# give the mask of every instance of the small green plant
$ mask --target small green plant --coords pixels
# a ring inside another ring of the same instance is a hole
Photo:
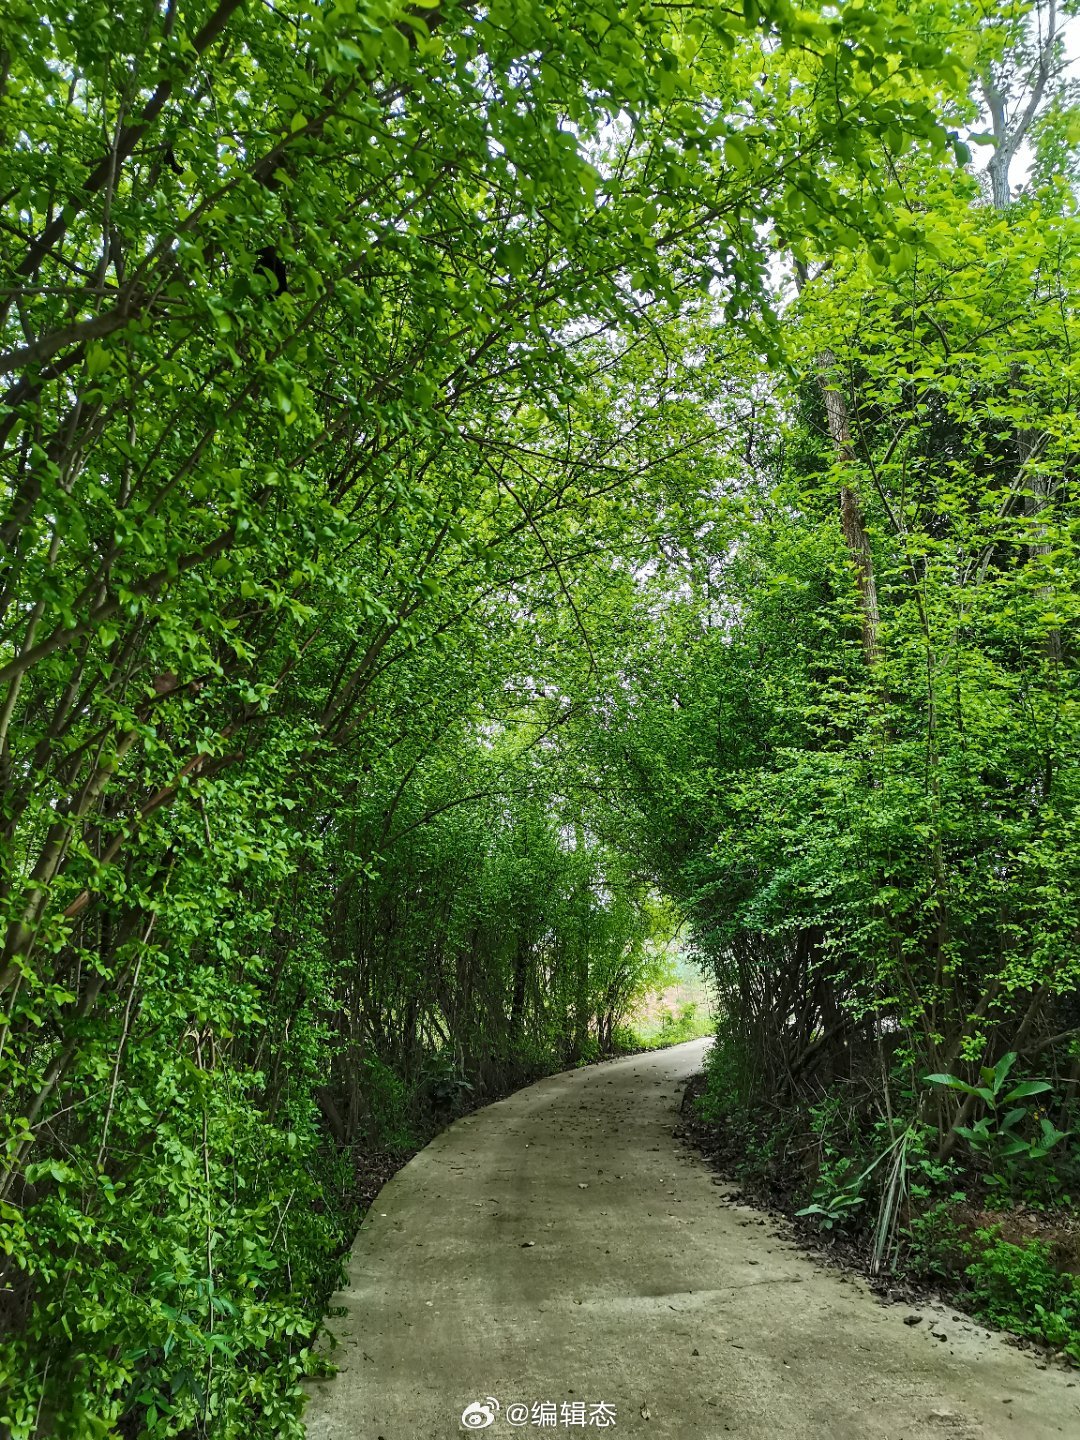
[[[939,1279],[950,1279],[962,1268],[966,1257],[963,1231],[956,1214],[956,1206],[965,1200],[964,1191],[954,1191],[950,1196],[940,1199],[927,1207],[922,1213],[913,1216],[908,1227],[904,1249],[904,1269],[907,1274],[923,1277],[930,1276]]]
[[[838,1162],[829,1163],[822,1168],[811,1204],[796,1212],[797,1216],[816,1217],[822,1229],[829,1230],[851,1217],[856,1209],[864,1203],[863,1186],[884,1161],[891,1160],[881,1192],[878,1214],[873,1229],[873,1255],[872,1268],[875,1274],[895,1257],[897,1231],[902,1201],[907,1189],[908,1149],[916,1132],[912,1126],[897,1135],[858,1175],[850,1176],[855,1161],[842,1155]],[[825,1152],[832,1157],[836,1152],[829,1146]]]
[[[973,1085],[952,1074],[934,1074],[924,1077],[928,1083],[950,1088],[983,1101],[988,1111],[973,1124],[956,1126],[956,1133],[965,1138],[974,1150],[987,1156],[991,1169],[990,1180],[995,1183],[1003,1183],[1002,1168],[1012,1182],[1021,1167],[1042,1161],[1069,1132],[1060,1130],[1045,1116],[1034,1115],[1028,1101],[1052,1088],[1046,1080],[1024,1080],[1009,1086],[1009,1075],[1018,1057],[1016,1052],[1007,1052],[993,1067],[980,1068],[980,1084]],[[1038,1122],[1035,1128],[1029,1123],[1033,1118]]]
[[[459,1113],[467,1106],[474,1089],[461,1072],[460,1062],[451,1049],[445,1049],[428,1058],[424,1066],[420,1082],[420,1092],[426,1102],[436,1113],[447,1117]]]
[[[1009,1330],[1050,1344],[1065,1351],[1074,1360],[1080,1362],[1080,1291],[1073,1275],[1059,1271],[1051,1262],[1049,1244],[1035,1239],[1019,1246],[1001,1239],[995,1229],[980,1230],[966,1248],[973,1257],[965,1273],[972,1287],[972,1297],[981,1316]]]
[[[841,1227],[852,1219],[856,1210],[864,1204],[865,1197],[861,1193],[863,1184],[870,1172],[866,1169],[857,1174],[856,1163],[851,1157],[838,1152],[822,1138],[822,1162],[810,1203],[796,1212],[797,1216],[817,1219],[820,1229],[828,1231]]]
[[[850,1190],[845,1190],[826,1195],[822,1195],[820,1199],[797,1211],[796,1215],[800,1217],[816,1217],[822,1230],[830,1230],[848,1220],[856,1208],[864,1204],[864,1199]]]

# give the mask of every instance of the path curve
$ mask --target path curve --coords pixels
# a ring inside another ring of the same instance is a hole
[[[484,1435],[631,1435],[663,1440],[1045,1440],[1080,1436],[1080,1386],[1064,1371],[1037,1368],[1035,1360],[946,1311],[925,1307],[922,1324],[905,1326],[906,1307],[881,1305],[860,1285],[815,1265],[754,1212],[724,1203],[706,1165],[671,1136],[686,1079],[700,1068],[706,1042],[693,1043],[554,1076],[455,1123],[414,1158],[380,1193],[358,1235],[336,1331],[338,1376],[312,1385],[307,1418],[311,1440],[448,1440],[471,1432],[460,1421],[468,1403],[494,1397],[501,1407]],[[556,1425],[508,1424],[510,1404],[554,1404]],[[599,1403],[615,1409],[614,1428],[594,1423]]]

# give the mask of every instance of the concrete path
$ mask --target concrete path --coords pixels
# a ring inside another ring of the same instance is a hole
[[[685,1080],[700,1067],[706,1042],[554,1076],[458,1122],[426,1148],[382,1190],[358,1235],[336,1330],[338,1376],[312,1385],[308,1419],[311,1440],[447,1440],[482,1428],[490,1435],[631,1435],[658,1440],[1051,1440],[1080,1437],[1080,1389],[1072,1376],[1036,1361],[948,1311],[925,1309],[922,1324],[905,1326],[906,1306],[882,1306],[863,1288],[805,1258],[756,1212],[727,1205],[705,1164],[671,1137]]]

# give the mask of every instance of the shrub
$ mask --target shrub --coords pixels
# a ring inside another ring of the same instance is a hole
[[[1051,1246],[1040,1239],[1018,1245],[1004,1240],[992,1229],[982,1229],[966,1247],[972,1259],[965,1272],[972,1288],[972,1296],[981,1317],[1021,1335],[1046,1342],[1064,1351],[1080,1363],[1080,1289],[1074,1275],[1058,1270],[1051,1261]]]

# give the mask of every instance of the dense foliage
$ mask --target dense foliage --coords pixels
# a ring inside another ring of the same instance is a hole
[[[505,3],[45,3],[0,14],[0,374],[0,1095],[0,1424],[13,1435],[298,1436],[299,1379],[357,1217],[355,1170],[368,1145],[404,1146],[439,1112],[609,1047],[634,998],[656,978],[677,903],[723,992],[729,1088],[743,1100],[879,1054],[890,1127],[907,1103],[951,1145],[973,1115],[921,1080],[1014,1050],[1068,1084],[1076,970],[1075,513],[1076,249],[1067,86],[1039,88],[1037,190],[1004,211],[981,193],[959,133],[978,120],[963,77],[981,63],[1008,126],[1026,56],[1026,14],[981,26],[962,4],[824,6]],[[801,299],[773,293],[779,273],[802,284]]]
[[[1075,1224],[1052,1219],[1080,1184],[1080,953],[1076,920],[1080,891],[1080,699],[1074,650],[1080,588],[1076,494],[1080,247],[1070,147],[1080,135],[1073,87],[1053,88],[1055,34],[1036,10],[1021,28],[989,35],[982,87],[1011,94],[1013,122],[982,136],[996,159],[1021,125],[1035,146],[1028,185],[1000,194],[1001,165],[982,180],[904,156],[892,166],[897,201],[921,228],[919,240],[826,257],[808,247],[793,257],[785,339],[791,372],[748,377],[721,471],[724,498],[686,556],[681,589],[661,574],[647,599],[651,637],[620,652],[618,700],[596,753],[627,796],[656,874],[692,917],[698,952],[719,985],[722,1015],[706,1107],[739,1135],[749,1171],[822,1225],[864,1231],[873,1267],[916,1262],[972,1289],[987,1313],[1026,1315],[1022,1329],[1079,1350],[1068,1274],[1039,1299],[986,1300],[992,1259],[1038,1274],[1076,1269]],[[1042,1210],[1045,1239],[981,1250],[1016,1202]]]

